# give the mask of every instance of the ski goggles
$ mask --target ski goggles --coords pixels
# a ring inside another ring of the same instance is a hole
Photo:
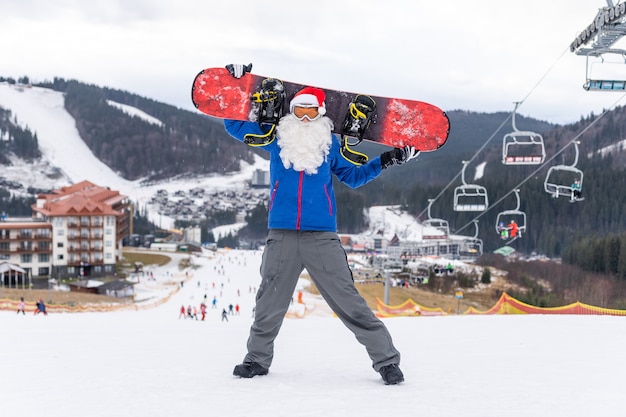
[[[293,108],[293,113],[296,118],[302,121],[306,118],[310,121],[316,120],[320,115],[318,107],[303,107],[297,106]]]

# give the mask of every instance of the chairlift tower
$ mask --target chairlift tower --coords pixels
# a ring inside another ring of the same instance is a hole
[[[586,79],[583,89],[590,91],[626,91],[626,50],[615,47],[616,43],[626,35],[626,3],[614,4],[612,0],[607,0],[607,6],[600,8],[592,22],[586,28],[581,31],[570,45],[570,51],[586,58]],[[603,65],[609,62],[605,58],[616,55],[620,57],[622,67],[621,72],[624,76],[616,77],[599,77],[592,73],[592,69],[595,64]]]

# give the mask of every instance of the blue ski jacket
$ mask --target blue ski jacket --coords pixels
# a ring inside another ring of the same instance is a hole
[[[365,165],[356,165],[341,156],[339,140],[333,135],[334,139],[327,158],[319,168],[317,174],[309,175],[304,172],[285,168],[279,155],[280,149],[275,140],[261,148],[270,154],[270,197],[268,209],[268,228],[310,231],[327,231],[336,232],[336,204],[332,181],[332,174],[349,187],[358,188],[379,176],[382,171],[380,156],[370,159]],[[260,135],[264,133],[256,122],[225,120],[224,124],[227,132],[236,139],[243,142],[244,136],[248,134]]]

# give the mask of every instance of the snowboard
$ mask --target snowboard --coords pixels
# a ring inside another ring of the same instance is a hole
[[[413,146],[421,152],[435,151],[445,144],[449,134],[450,124],[446,113],[434,105],[419,101],[366,95],[317,87],[325,91],[326,97],[326,116],[333,120],[334,132],[347,138],[354,137],[357,144],[364,140],[394,147]],[[275,79],[246,72],[241,78],[234,78],[226,68],[209,68],[203,70],[195,77],[192,87],[192,100],[195,106],[200,112],[217,118],[253,121],[259,121],[259,115],[262,99],[267,93],[265,81]],[[289,103],[295,94],[306,85],[280,80],[284,92],[282,107],[282,114],[288,113]]]

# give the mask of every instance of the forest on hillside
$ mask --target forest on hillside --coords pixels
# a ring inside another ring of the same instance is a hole
[[[39,85],[63,92],[65,96],[65,107],[76,121],[78,131],[85,142],[96,156],[128,180],[144,179],[150,181],[173,177],[225,172],[238,169],[240,161],[253,162],[254,149],[243,146],[230,138],[219,121],[122,91],[85,84],[75,81],[56,78],[51,82]],[[163,126],[152,124],[139,117],[130,117],[118,108],[108,104],[108,100],[135,107],[161,121]]]
[[[475,233],[472,220],[478,217],[479,238],[483,240],[485,253],[504,245],[495,228],[497,213],[515,207],[515,199],[508,193],[519,187],[520,208],[527,216],[526,233],[510,245],[522,253],[538,253],[553,257],[560,257],[572,252],[572,244],[605,237],[626,230],[626,181],[624,173],[626,157],[621,145],[600,156],[595,152],[625,139],[626,111],[620,107],[602,115],[589,115],[570,125],[560,126],[518,115],[517,128],[543,133],[548,158],[554,155],[575,139],[581,144],[577,167],[584,172],[583,202],[572,204],[565,200],[551,198],[543,188],[548,165],[540,170],[533,166],[505,166],[500,162],[502,134],[511,129],[510,114],[502,112],[488,114],[458,110],[450,111],[451,129],[448,143],[438,151],[421,155],[417,162],[387,170],[375,181],[355,191],[337,183],[338,221],[340,232],[358,233],[368,226],[362,209],[374,205],[398,204],[424,221],[429,199],[437,198],[432,207],[432,216],[448,220],[452,232],[471,236]],[[165,178],[236,171],[240,160],[251,162],[255,153],[263,156],[263,151],[242,145],[228,136],[220,122],[197,113],[186,111],[127,92],[85,84],[77,81],[57,78],[39,85],[63,92],[66,98],[65,106],[75,119],[81,136],[98,157],[127,179],[143,178],[149,181]],[[473,171],[479,163],[486,162],[483,176],[474,181],[488,189],[491,205],[486,213],[460,213],[452,210],[453,188],[461,184],[458,175],[464,161],[471,160],[483,145],[484,149],[474,160],[469,168]],[[0,164],[8,164],[8,155],[13,154],[27,160],[39,157],[36,134],[22,127],[7,110],[0,109],[0,157]],[[148,123],[140,118],[130,116],[108,104],[107,100],[136,107],[163,122],[162,126]],[[6,193],[0,196],[0,209],[14,211],[19,202]],[[569,164],[573,158],[572,150],[559,155],[551,164]],[[387,148],[364,145],[362,149],[372,157]],[[254,225],[263,225],[261,214],[254,212]],[[245,231],[249,236],[264,233],[252,227]],[[213,218],[229,218],[218,213],[208,213]],[[206,224],[217,224],[210,218]],[[17,80],[27,84],[28,78]]]
[[[448,220],[452,233],[474,236],[473,220],[478,220],[479,238],[484,241],[484,252],[491,252],[504,244],[496,229],[496,220],[499,213],[516,208],[515,189],[519,189],[520,209],[527,217],[526,232],[510,245],[519,252],[529,254],[533,252],[559,258],[572,243],[590,237],[601,237],[626,230],[626,181],[625,168],[626,155],[620,142],[625,139],[626,111],[622,106],[601,116],[592,114],[571,125],[553,127],[543,133],[547,160],[555,155],[553,160],[543,166],[508,166],[501,163],[503,131],[480,155],[468,170],[467,181],[486,188],[490,204],[486,212],[457,212],[453,210],[454,189],[462,184],[458,176],[463,160],[471,160],[472,154],[448,155],[446,160],[442,160],[439,151],[417,161],[416,165],[436,165],[449,167],[446,174],[441,173],[439,183],[424,181],[418,172],[414,181],[405,181],[410,173],[402,167],[384,172],[382,178],[359,189],[365,196],[365,206],[394,203],[403,205],[410,213],[426,220],[429,200],[437,197],[431,208],[432,217]],[[556,165],[569,165],[575,162],[577,147],[579,152],[575,168],[584,174],[583,202],[571,204],[568,198],[553,198],[544,188],[549,169]],[[486,163],[483,175],[475,180],[472,173],[479,163]],[[475,144],[476,148],[484,144],[484,139]],[[385,181],[383,176],[388,176],[391,181]]]
[[[31,131],[26,127],[22,127],[19,120],[8,110],[0,108],[0,165],[5,165],[10,163],[8,158],[9,154],[13,154],[22,159],[27,161],[31,161],[41,156],[38,143],[37,135]]]

